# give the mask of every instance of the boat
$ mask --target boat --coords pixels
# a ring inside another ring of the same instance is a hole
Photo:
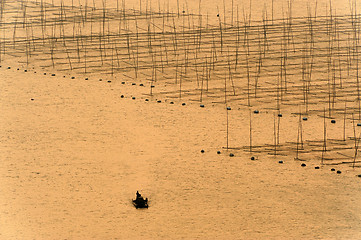
[[[138,197],[140,198],[136,198],[135,200],[132,200],[133,204],[136,208],[148,208],[148,201],[147,197],[145,200],[143,197]]]

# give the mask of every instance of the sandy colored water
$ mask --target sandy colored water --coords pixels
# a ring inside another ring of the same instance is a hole
[[[318,161],[307,163],[308,167],[302,168],[299,161],[294,161],[292,156],[282,157],[284,164],[279,164],[277,159],[258,154],[255,161],[250,161],[250,155],[241,152],[231,159],[223,148],[225,144],[224,114],[216,107],[208,106],[201,108],[196,104],[183,105],[178,101],[173,105],[168,102],[157,103],[154,98],[147,102],[141,94],[143,87],[127,84],[100,82],[96,79],[85,80],[59,76],[44,76],[42,72],[24,72],[15,65],[8,70],[4,64],[1,69],[1,108],[3,113],[1,120],[1,168],[0,231],[2,239],[182,239],[261,239],[360,239],[360,179],[354,176],[360,171],[340,166],[343,173],[338,175],[325,166],[318,170],[314,169]],[[130,202],[137,189],[150,199],[150,209],[137,211]],[[248,129],[240,117],[236,133],[246,138]],[[264,135],[272,135],[265,130],[253,136],[256,142]],[[253,124],[255,128],[268,128],[260,121]],[[261,112],[257,117],[267,122],[267,114]],[[215,154],[217,150],[223,151],[220,155]]]
[[[161,93],[170,89],[169,83],[159,81],[154,89],[155,95],[149,97],[149,79],[104,76],[100,82],[99,76],[76,74],[70,71],[58,71],[31,63],[27,66],[23,59],[15,59],[2,55],[0,74],[0,239],[361,239],[361,216],[360,159],[356,158],[356,167],[352,168],[354,152],[354,136],[359,136],[361,130],[359,126],[354,131],[351,116],[355,108],[351,108],[353,98],[348,99],[349,112],[345,121],[345,141],[341,141],[343,137],[343,114],[335,115],[336,124],[326,123],[328,144],[323,166],[321,154],[324,125],[323,112],[310,112],[307,121],[302,121],[302,130],[305,149],[300,152],[299,158],[304,161],[296,160],[296,142],[300,125],[298,116],[301,106],[287,104],[281,107],[282,118],[276,118],[273,98],[264,98],[271,102],[266,106],[261,102],[247,108],[242,101],[229,102],[229,149],[227,149],[225,105],[213,102],[211,97],[204,99],[202,109],[197,95],[180,98]],[[135,209],[131,201],[138,189],[149,201],[150,209]],[[202,12],[217,13],[217,6],[223,12],[223,2],[201,0]],[[307,12],[303,1],[294,1],[294,16],[304,16]],[[341,14],[348,14],[348,2],[339,1],[332,6]],[[278,155],[274,155],[274,132],[279,120],[279,136]],[[252,8],[254,19],[260,18],[264,5],[263,1]],[[180,2],[180,6],[187,6],[194,12],[198,12],[198,1]],[[277,17],[281,17],[281,6],[288,6],[286,1],[277,2]],[[177,12],[177,1],[170,1],[170,10]],[[344,96],[338,96],[337,106],[342,110]],[[327,1],[318,1],[318,8],[325,9]],[[138,2],[126,1],[127,6],[139,7]],[[250,137],[250,119],[253,151],[249,153]],[[226,1],[226,12],[230,13],[231,1]],[[116,1],[107,1],[108,7],[116,7]],[[327,100],[325,99],[314,107],[317,111]],[[353,91],[355,85],[349,84],[349,91]],[[269,11],[271,1],[265,1]],[[100,1],[95,1],[96,6],[101,6]],[[338,175],[332,168],[342,172]],[[249,10],[245,3],[245,11]]]

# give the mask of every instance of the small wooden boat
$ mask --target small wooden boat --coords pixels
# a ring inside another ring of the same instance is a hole
[[[145,200],[142,196],[141,198],[138,198],[134,200],[132,200],[133,204],[136,208],[148,208],[148,201],[147,197]]]

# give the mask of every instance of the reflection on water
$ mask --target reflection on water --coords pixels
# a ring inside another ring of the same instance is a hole
[[[294,155],[280,156],[270,156],[264,152],[249,153],[239,149],[249,144],[249,114],[242,105],[234,107],[229,112],[229,145],[238,149],[226,149],[226,114],[222,106],[207,101],[204,108],[186,98],[173,100],[175,104],[169,104],[170,99],[162,99],[161,103],[156,103],[156,97],[149,96],[149,89],[134,85],[122,78],[123,85],[119,79],[103,76],[104,82],[91,77],[86,81],[81,77],[72,80],[68,72],[54,76],[42,74],[50,69],[38,68],[24,72],[25,60],[19,63],[4,59],[0,71],[0,162],[0,239],[234,239],[360,239],[361,213],[359,179],[355,177],[357,170],[341,165],[343,174],[339,175],[329,172],[329,165],[315,171],[314,166],[319,165],[316,153],[303,169],[298,161],[293,161]],[[272,147],[275,128],[273,114],[270,109],[262,109],[260,113],[252,118],[252,145]],[[227,12],[225,24],[230,21],[234,8],[229,0],[224,11],[222,2],[201,0],[187,2],[179,1],[180,9],[188,9],[197,14],[201,2],[201,13]],[[298,118],[292,115],[293,107],[284,109],[280,131],[281,143],[294,142],[297,137]],[[322,121],[314,115],[304,126],[304,139],[321,139],[323,133],[320,128]],[[131,201],[138,189],[149,201],[149,209],[135,209]],[[272,1],[252,4],[252,17],[258,20],[265,6],[270,16]],[[307,14],[304,1],[293,1],[294,16]],[[282,16],[282,5],[287,8],[288,1],[275,2],[274,13],[278,17]],[[328,128],[330,138],[337,138],[343,126],[337,125]],[[349,13],[346,4],[338,2],[332,6],[341,14]],[[233,2],[242,11],[248,12],[250,4]],[[157,8],[158,4],[141,0],[143,8]],[[177,1],[171,0],[168,7],[177,12]],[[318,1],[318,8],[325,9],[327,1]],[[107,6],[116,7],[117,1],[107,1]],[[127,6],[139,7],[138,3],[126,1]],[[164,1],[160,3],[166,10],[168,2]],[[348,137],[353,134],[350,126],[347,130]],[[84,6],[93,2],[80,1]],[[96,6],[101,6],[101,1],[94,1]],[[310,8],[314,7],[315,2],[310,2]],[[279,164],[280,158],[285,163]]]

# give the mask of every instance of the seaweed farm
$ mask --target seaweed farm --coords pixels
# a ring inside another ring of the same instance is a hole
[[[9,239],[261,239],[360,239],[361,219],[360,188],[361,92],[360,79],[361,14],[358,0],[349,0],[343,3],[330,0],[236,1],[188,0],[28,0],[14,1],[2,0],[0,5],[0,107],[2,114],[0,121],[0,182],[0,238]],[[141,192],[145,206],[134,204]]]
[[[89,6],[82,7],[56,6],[44,3],[23,1],[12,3],[5,2],[2,11],[1,58],[15,57],[25,64],[60,71],[99,77],[133,79],[147,83],[150,95],[164,95],[171,98],[183,98],[201,102],[228,103],[245,106],[260,106],[264,108],[279,109],[291,105],[302,105],[302,111],[307,114],[327,108],[329,118],[343,113],[344,104],[360,118],[359,60],[360,16],[354,9],[350,15],[342,16],[335,15],[331,7],[325,15],[317,15],[317,12],[309,10],[309,16],[302,18],[292,18],[292,10],[282,19],[271,19],[265,14],[263,21],[250,21],[251,17],[245,13],[241,14],[237,11],[236,20],[226,24],[222,20],[221,15],[211,17],[217,18],[219,25],[208,24],[208,16],[184,13],[172,13],[160,10],[141,12],[136,10],[97,8]]]
[[[262,21],[251,21],[250,14],[236,12],[229,23],[223,22],[222,15],[212,16],[182,12],[174,13],[163,9],[142,11],[133,9],[125,9],[124,2],[115,8],[98,8],[90,6],[58,6],[40,1],[8,2],[4,1],[2,7],[1,20],[1,59],[13,57],[26,66],[35,66],[59,72],[70,72],[95,78],[126,79],[145,83],[150,96],[188,100],[203,103],[216,103],[253,108],[271,109],[279,111],[296,106],[300,106],[298,113],[310,115],[322,113],[326,108],[328,118],[343,117],[345,111],[354,114],[357,119],[361,121],[359,75],[360,15],[356,11],[355,1],[350,14],[341,16],[335,14],[331,4],[323,15],[309,8],[307,17],[292,17],[292,6],[290,1],[285,17],[281,19],[272,19],[264,13]],[[218,24],[214,25],[209,24],[209,17],[217,18]]]

